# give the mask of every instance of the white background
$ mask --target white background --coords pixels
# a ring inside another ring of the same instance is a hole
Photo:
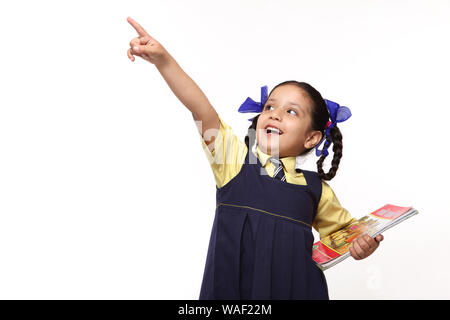
[[[350,107],[354,116],[340,126],[344,136],[344,155],[337,176],[330,183],[341,203],[357,218],[389,203],[417,208],[420,214],[386,232],[379,249],[364,261],[347,260],[325,272],[331,299],[450,299],[448,179],[449,76],[450,1],[241,1],[25,1],[3,2],[0,6],[1,59],[0,69],[0,299],[198,299],[215,208],[215,182],[190,112],[177,100],[155,67],[140,58],[131,63],[126,54],[130,40],[137,35],[125,18],[132,17],[165,47],[203,90],[217,111],[243,140],[251,116],[236,111],[248,95],[259,102],[261,86],[268,85],[269,90],[282,81],[294,79],[312,84],[324,97]],[[314,169],[315,155],[311,155],[306,164]]]

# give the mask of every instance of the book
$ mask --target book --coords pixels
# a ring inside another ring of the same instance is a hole
[[[333,266],[342,261],[350,255],[349,248],[353,240],[363,234],[367,234],[372,237],[375,237],[379,234],[418,213],[418,211],[412,207],[402,207],[388,204],[365,216],[345,227],[323,238],[319,241],[313,244],[312,255],[313,259],[321,270],[325,270]]]

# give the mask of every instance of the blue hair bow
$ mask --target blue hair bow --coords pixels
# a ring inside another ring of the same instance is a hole
[[[326,103],[330,116],[331,121],[325,132],[325,135],[320,142],[316,145],[316,156],[321,156],[322,154],[326,156],[328,155],[328,150],[329,145],[326,140],[322,150],[319,150],[319,146],[320,146],[327,136],[330,136],[330,132],[333,127],[338,123],[346,120],[351,117],[351,112],[349,108],[344,106],[341,106],[335,102],[325,99],[324,99]],[[266,102],[268,98],[268,86],[261,86],[261,102],[256,102],[249,97],[243,102],[237,112],[243,113],[247,113],[251,112],[256,113],[261,113]],[[255,117],[248,119],[249,121],[253,121]]]
[[[243,102],[238,110],[238,112],[245,113],[253,112],[254,113],[261,113],[264,105],[267,100],[268,96],[268,88],[267,86],[263,86],[262,88],[261,86],[261,102],[256,102],[249,97]],[[254,117],[250,119],[247,120],[252,121],[253,121]]]
[[[341,106],[335,102],[325,99],[324,99],[326,103],[330,116],[331,121],[327,127],[325,133],[325,135],[320,142],[316,145],[316,156],[320,156],[323,155],[327,156],[329,154],[327,148],[328,150],[329,145],[328,141],[325,141],[324,145],[322,150],[319,150],[319,147],[326,138],[330,136],[331,129],[338,123],[346,120],[352,116],[351,112],[349,108],[344,106]]]

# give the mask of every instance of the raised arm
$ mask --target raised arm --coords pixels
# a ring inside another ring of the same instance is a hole
[[[146,32],[136,21],[128,16],[127,20],[137,32],[139,36],[131,40],[127,54],[131,61],[135,60],[134,56],[138,56],[146,60],[155,65],[176,97],[191,111],[193,118],[196,122],[199,131],[207,144],[210,151],[214,150],[214,140],[220,126],[220,121],[217,113],[203,92],[191,78],[186,74],[175,60],[163,46]]]

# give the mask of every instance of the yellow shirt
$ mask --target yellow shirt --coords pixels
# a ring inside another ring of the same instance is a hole
[[[227,125],[219,115],[220,123],[220,129],[216,136],[214,144],[214,150],[211,152],[200,133],[200,140],[213,172],[217,187],[220,188],[225,185],[240,172],[248,149],[245,143],[239,139],[230,126]],[[321,238],[355,221],[346,209],[341,206],[335,194],[331,188],[326,182],[322,180],[322,194],[318,206],[318,210],[312,226],[319,233]],[[286,182],[301,185],[307,184],[303,174],[295,172],[295,167],[296,157],[285,157],[280,159],[283,164],[283,168],[286,178]],[[269,161],[270,155],[262,152],[257,145],[256,153],[252,150],[259,159],[261,163],[271,177],[273,176],[275,166]]]

